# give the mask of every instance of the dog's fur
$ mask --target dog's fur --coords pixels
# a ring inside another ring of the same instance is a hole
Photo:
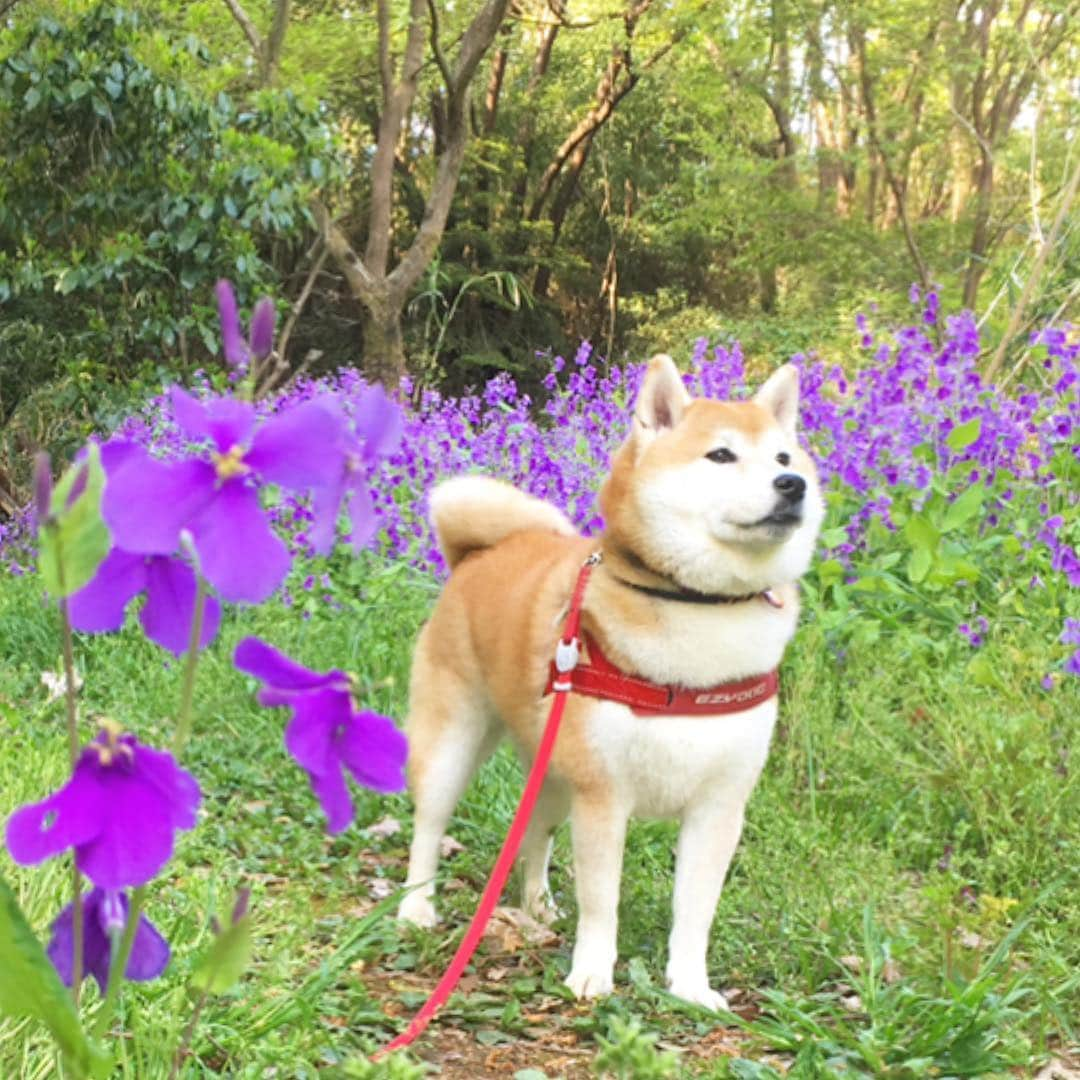
[[[495,480],[473,477],[449,480],[432,493],[432,516],[440,543],[453,572],[416,646],[411,684],[409,776],[417,815],[401,918],[429,927],[437,921],[433,899],[440,838],[471,775],[507,731],[528,765],[551,706],[542,693],[579,567],[591,550],[603,551],[584,598],[583,627],[621,669],[657,683],[700,688],[764,673],[777,666],[798,619],[797,580],[809,564],[823,511],[813,464],[797,443],[798,374],[788,365],[777,370],[751,401],[736,404],[690,399],[670,357],[653,358],[637,400],[630,436],[615,457],[599,498],[607,529],[600,538],[580,538],[560,511]],[[579,919],[568,984],[580,998],[612,991],[620,872],[626,824],[631,814],[681,818],[667,980],[674,995],[710,1008],[724,1008],[724,998],[708,985],[706,958],[709,930],[725,875],[741,831],[745,805],[764,763],[778,708],[775,697],[739,714],[690,717],[639,717],[618,703],[571,695],[545,784],[522,848],[525,910],[538,917],[550,916],[547,876],[552,830],[570,815]],[[779,609],[758,597],[735,603],[693,603],[656,597],[626,583],[658,590],[741,596],[769,590],[784,603]],[[792,473],[806,482],[804,498],[791,500]]]

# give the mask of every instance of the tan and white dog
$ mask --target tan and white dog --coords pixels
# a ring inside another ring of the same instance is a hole
[[[775,670],[798,621],[797,580],[809,566],[823,511],[813,464],[797,443],[798,381],[794,367],[780,367],[750,402],[726,403],[690,398],[670,357],[653,358],[637,399],[630,436],[615,456],[599,497],[606,528],[601,537],[581,538],[559,510],[495,480],[471,476],[447,481],[432,496],[432,520],[452,574],[417,643],[411,680],[409,777],[417,809],[402,918],[427,927],[437,922],[433,900],[440,839],[474,770],[509,732],[527,765],[537,746],[552,700],[543,692],[578,570],[592,550],[603,553],[585,594],[581,626],[621,670],[655,683],[694,690]],[[777,712],[776,697],[724,716],[639,716],[623,704],[571,695],[545,785],[522,847],[525,910],[538,917],[551,916],[547,879],[552,831],[570,815],[579,919],[568,985],[581,998],[613,990],[618,897],[625,832],[630,815],[680,818],[667,980],[671,993],[711,1009],[725,1008],[723,996],[709,986],[706,964],[709,931],[727,869],[741,832],[745,805],[763,767]]]

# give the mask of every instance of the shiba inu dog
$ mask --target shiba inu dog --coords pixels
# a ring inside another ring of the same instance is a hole
[[[493,479],[453,478],[435,489],[431,502],[434,527],[452,573],[416,647],[411,680],[409,777],[417,812],[401,918],[429,927],[437,921],[433,899],[440,838],[473,772],[508,732],[527,765],[541,736],[551,700],[544,690],[580,565],[593,552],[601,553],[585,592],[581,624],[586,650],[617,673],[664,692],[675,708],[648,715],[631,704],[575,693],[570,697],[542,793],[521,848],[525,909],[541,919],[551,915],[547,878],[553,830],[570,816],[579,919],[568,984],[579,998],[612,991],[620,876],[626,825],[631,815],[677,817],[680,823],[666,982],[675,995],[708,1008],[725,1008],[724,997],[709,985],[705,959],[710,928],[728,866],[742,830],[744,807],[764,765],[777,711],[775,684],[758,679],[774,672],[797,624],[797,580],[809,566],[823,511],[814,466],[797,442],[798,378],[793,366],[780,367],[749,402],[729,403],[690,398],[670,357],[651,360],[635,405],[629,437],[615,456],[599,497],[606,528],[599,537],[581,538],[559,510]],[[686,699],[700,711],[737,700],[723,715],[677,714]]]

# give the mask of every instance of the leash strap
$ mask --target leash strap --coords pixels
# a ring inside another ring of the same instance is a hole
[[[448,967],[429,997],[404,1031],[371,1056],[376,1059],[407,1046],[419,1037],[451,994],[472,957],[501,894],[514,863],[543,783],[571,687],[565,679],[554,687],[555,697],[520,800],[501,850],[472,920]],[[578,640],[582,602],[592,568],[600,561],[599,553],[594,553],[585,561],[579,572],[562,638],[557,649],[556,666],[565,677],[575,665],[580,652]]]

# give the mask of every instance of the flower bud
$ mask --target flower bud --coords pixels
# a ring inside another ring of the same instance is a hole
[[[252,316],[250,327],[250,343],[251,351],[256,359],[261,359],[270,354],[273,347],[273,340],[276,314],[272,300],[268,297],[263,297],[255,306]]]
[[[48,453],[42,451],[35,454],[33,475],[34,483],[34,515],[35,523],[39,528],[49,520],[51,509],[52,483],[50,458]]]

